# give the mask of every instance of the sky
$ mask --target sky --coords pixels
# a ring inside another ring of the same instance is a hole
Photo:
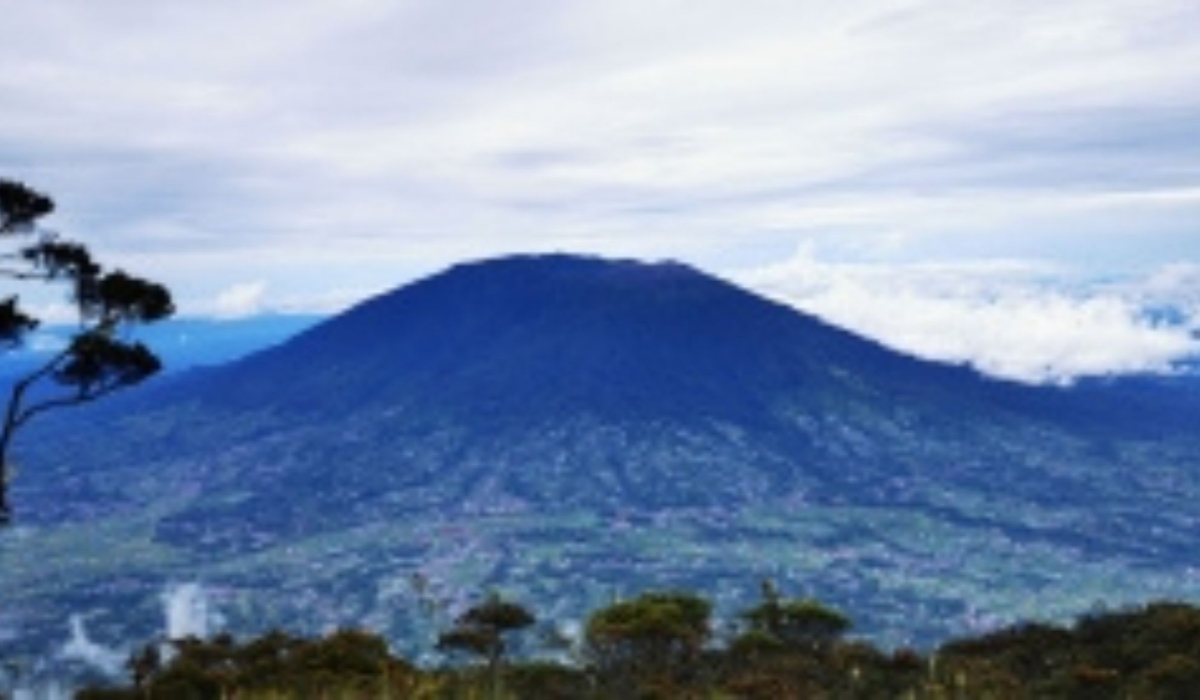
[[[992,0],[974,3],[913,1],[427,0],[214,0],[205,3],[152,0],[0,0],[0,176],[19,179],[55,197],[59,209],[47,225],[90,246],[104,262],[168,283],[185,315],[229,317],[276,311],[330,312],[463,260],[510,253],[558,251],[686,262],[920,357],[971,364],[990,374],[1024,381],[1061,382],[1085,375],[1164,370],[1200,349],[1200,9],[1195,0]]]

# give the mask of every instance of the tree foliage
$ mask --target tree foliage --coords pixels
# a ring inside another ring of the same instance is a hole
[[[764,581],[761,586],[762,602],[757,606],[747,611],[743,615],[749,626],[748,633],[761,638],[773,639],[783,648],[817,651],[824,650],[851,628],[850,620],[839,612],[814,599],[782,599],[771,581]]]
[[[192,637],[170,641],[165,655],[155,644],[133,652],[127,665],[133,680],[133,689],[92,688],[79,692],[78,698],[130,698],[218,700],[235,696],[244,698],[411,697],[417,674],[412,666],[391,656],[385,641],[377,635],[357,629],[339,629],[322,638],[308,640],[276,630],[242,644],[227,634],[207,640]]]
[[[647,592],[634,599],[618,602],[593,614],[586,625],[585,640],[587,655],[601,676],[614,687],[628,690],[632,685],[649,683],[658,687],[663,692],[686,681],[685,676],[696,668],[695,663],[711,635],[710,618],[712,607],[710,602],[690,592]]]
[[[170,316],[175,311],[169,290],[162,285],[117,270],[107,271],[93,259],[86,246],[62,238],[40,226],[40,220],[55,210],[54,200],[17,181],[0,179],[0,239],[13,247],[0,255],[0,277],[23,282],[37,281],[65,285],[78,317],[77,327],[63,347],[12,385],[0,424],[0,525],[12,518],[7,489],[13,474],[9,456],[14,437],[31,419],[47,411],[87,403],[135,385],[161,370],[159,358],[144,344],[129,339],[129,328],[135,324],[152,323]],[[18,347],[40,322],[20,307],[17,294],[0,300],[0,344],[10,349]]]
[[[1200,609],[1174,602],[1085,617],[1070,628],[1028,623],[947,644],[928,657],[908,648],[887,652],[862,641],[824,637],[818,654],[807,643],[789,646],[754,626],[727,646],[715,645],[709,635],[711,605],[689,593],[648,593],[594,612],[584,635],[593,655],[577,665],[508,660],[499,670],[504,682],[483,690],[476,667],[418,668],[391,655],[381,637],[359,630],[340,630],[320,639],[303,639],[276,631],[241,644],[224,635],[211,640],[184,639],[173,642],[171,654],[160,654],[154,646],[135,652],[128,666],[134,686],[126,689],[87,689],[78,698],[239,698],[246,700],[293,698],[516,698],[601,700],[635,698],[733,698],[772,700],[812,698],[1064,698],[1081,700],[1195,698],[1200,684]],[[524,629],[533,616],[522,608],[493,597],[460,616],[453,633],[481,624],[512,631]],[[473,642],[455,648],[486,656],[495,646]],[[759,649],[744,638],[767,644]]]
[[[505,600],[493,592],[485,601],[466,610],[456,621],[453,627],[440,635],[437,647],[443,651],[464,651],[486,659],[489,683],[492,697],[499,697],[499,681],[501,661],[508,648],[506,638],[513,633],[531,626],[535,621],[535,616],[527,609],[519,604]]]

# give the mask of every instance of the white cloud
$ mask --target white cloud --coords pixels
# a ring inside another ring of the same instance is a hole
[[[1164,267],[1153,274],[1141,284],[1126,290],[1127,293],[1138,295],[1144,305],[1152,307],[1161,306],[1169,306],[1181,309],[1192,318],[1200,319],[1200,263],[1176,263]]]
[[[59,656],[64,659],[84,662],[112,678],[121,677],[127,655],[123,651],[106,647],[93,641],[88,634],[82,616],[72,615],[70,619],[71,638],[60,648]]]
[[[165,620],[165,639],[170,640],[178,640],[190,637],[205,639],[222,620],[212,611],[207,591],[199,583],[187,583],[169,586],[161,596]]]
[[[970,364],[986,374],[1026,382],[1067,382],[1085,376],[1168,371],[1180,360],[1200,355],[1200,306],[1194,286],[1190,297],[1180,294],[1180,287],[1194,282],[1199,272],[1194,265],[1169,268],[1148,279],[1134,282],[1065,285],[1071,276],[1068,271],[1016,261],[944,264],[840,264],[819,262],[810,250],[801,250],[790,261],[746,274],[742,281],[834,324],[879,340],[890,347],[927,359]],[[1156,305],[1170,305],[1177,317],[1166,321],[1147,313]]]
[[[266,282],[258,281],[233,285],[220,293],[215,300],[212,306],[212,314],[218,318],[231,319],[246,317],[260,312],[263,308],[263,301],[267,286]]]
[[[1199,259],[1200,92],[1200,11],[1192,0],[1000,0],[985,5],[886,0],[842,3],[518,0],[514,2],[394,3],[372,0],[167,4],[133,0],[102,8],[85,0],[13,4],[0,27],[0,168],[56,195],[63,232],[95,242],[104,262],[159,276],[186,299],[214,298],[249,279],[263,280],[275,296],[303,286],[382,288],[461,259],[512,251],[562,250],[683,259],[725,273],[745,258],[768,259],[803,237],[838,237],[883,250],[895,259],[973,257],[1091,258],[1100,271]]]

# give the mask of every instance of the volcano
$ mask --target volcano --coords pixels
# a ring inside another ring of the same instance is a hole
[[[1194,389],[1176,390],[1169,381],[1034,388],[989,379],[969,369],[910,358],[685,265],[551,255],[511,257],[465,264],[376,297],[279,345],[230,365],[187,373],[44,427],[27,450],[32,469],[13,494],[32,530],[29,547],[46,537],[40,564],[57,561],[65,582],[48,589],[32,563],[5,565],[6,588],[36,611],[96,593],[96,573],[53,548],[81,530],[135,556],[100,572],[116,610],[158,609],[136,597],[164,581],[199,575],[245,594],[230,622],[249,629],[296,620],[314,626],[372,621],[400,636],[418,624],[395,600],[413,571],[439,583],[444,593],[504,586],[561,610],[573,610],[614,590],[663,585],[695,587],[734,599],[769,575],[841,604],[863,620],[868,633],[921,639],[963,631],[983,612],[1001,619],[1032,614],[1073,614],[1098,600],[1122,600],[1142,589],[1186,597],[1195,505],[1200,499],[1200,441],[1190,426],[1200,409]]]

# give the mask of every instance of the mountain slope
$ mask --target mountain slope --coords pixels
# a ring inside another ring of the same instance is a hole
[[[990,381],[968,370],[911,359],[684,266],[544,255],[465,264],[367,302],[277,347],[228,366],[192,372],[44,427],[24,446],[33,469],[18,483],[15,498],[33,534],[1,551],[7,586],[49,625],[66,601],[94,595],[98,566],[110,606],[146,610],[153,582],[199,575],[245,594],[230,622],[248,629],[289,620],[318,625],[375,620],[398,635],[419,623],[395,601],[406,575],[425,571],[446,588],[516,587],[566,610],[583,608],[611,586],[692,585],[751,596],[763,574],[786,579],[852,609],[874,634],[944,635],[976,619],[968,601],[1000,615],[1033,591],[1055,613],[1076,614],[1083,595],[1126,596],[1141,589],[1188,590],[1181,563],[1192,551],[1189,525],[1200,490],[1200,450],[1186,414],[1196,395],[1144,385],[1041,389]],[[70,545],[85,536],[113,544],[133,563],[80,566]],[[64,582],[45,588],[47,566]]]
[[[337,505],[352,502],[360,510],[398,490],[413,487],[431,509],[484,500],[480,485],[532,506],[645,507],[754,503],[770,494],[866,501],[887,497],[887,481],[923,467],[920,460],[946,460],[938,443],[977,439],[975,422],[1026,429],[1001,400],[1004,388],[971,372],[911,360],[686,267],[551,256],[468,264],[371,301],[272,350],[172,388],[177,396],[146,396],[170,424],[182,404],[202,418],[209,430],[189,422],[176,449],[184,453],[223,441],[250,453],[239,458],[243,468],[204,489],[251,489],[252,498],[275,504],[284,492],[293,515],[273,514],[306,532],[338,524],[336,515],[352,512]],[[243,500],[226,507],[201,503],[166,522],[190,521],[182,533],[163,535],[178,545],[197,528],[211,529],[221,509],[231,523],[245,519]],[[911,454],[886,448],[902,442]],[[299,512],[324,513],[322,518],[303,518]]]
[[[683,266],[601,261],[560,256],[510,259],[465,265],[365,304],[282,347],[239,367],[231,399],[299,406],[304,394],[321,393],[321,408],[412,399],[460,409],[495,403],[511,405],[515,397],[533,392],[559,405],[626,416],[631,412],[730,410],[729,400],[827,382],[831,368],[846,362],[884,382],[920,365]],[[557,406],[525,401],[530,410],[557,410]]]

